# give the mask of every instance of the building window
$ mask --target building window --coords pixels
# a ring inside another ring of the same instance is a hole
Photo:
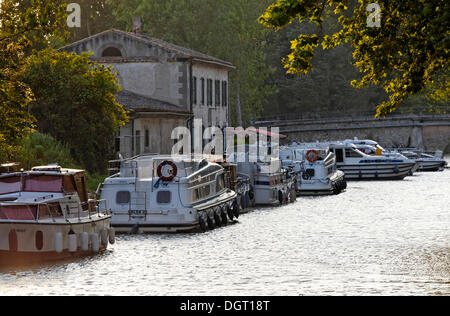
[[[201,78],[201,105],[205,105],[205,79],[203,78]]]
[[[196,105],[197,105],[197,77],[193,77],[192,90],[192,94],[193,104]]]
[[[223,81],[222,84],[222,106],[226,107],[227,105],[228,107],[228,86],[226,81]]]
[[[215,83],[215,104],[216,106],[220,106],[221,97],[220,92],[221,94],[221,84],[220,80],[216,80]]]
[[[214,114],[213,111],[214,113],[214,109],[208,109],[208,126],[211,127],[213,122],[212,122]]]
[[[208,79],[207,82],[207,104],[208,106],[212,106],[213,104],[213,81],[212,79]]]
[[[136,155],[140,155],[141,153],[141,134],[139,130],[138,129],[135,133],[136,149]]]
[[[150,140],[149,131],[147,128],[145,131],[145,148],[149,148],[150,146]]]
[[[117,135],[115,139],[115,144],[114,148],[116,153],[120,152],[121,148],[120,145],[121,147],[121,137],[120,130],[117,134]]]
[[[107,47],[102,53],[102,57],[122,57],[122,53],[121,52],[118,48],[114,47]]]

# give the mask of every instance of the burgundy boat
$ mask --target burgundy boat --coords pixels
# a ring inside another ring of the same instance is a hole
[[[100,253],[106,249],[109,243],[114,243],[115,234],[110,225],[111,217],[107,209],[106,201],[89,200],[84,170],[64,169],[57,165],[50,166],[36,167],[29,171],[23,172],[9,172],[0,174],[0,266],[23,265],[66,259]]]

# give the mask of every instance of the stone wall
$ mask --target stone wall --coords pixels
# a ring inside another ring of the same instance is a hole
[[[268,122],[257,124],[257,126],[268,126],[279,127],[282,134],[288,136],[286,142],[296,141],[301,142],[332,141],[350,139],[357,137],[359,139],[369,139],[377,141],[384,147],[391,147],[404,146],[420,148],[427,151],[444,150],[450,153],[450,115],[443,115],[441,116],[402,116],[385,119],[363,118],[351,118],[303,121],[288,121]]]

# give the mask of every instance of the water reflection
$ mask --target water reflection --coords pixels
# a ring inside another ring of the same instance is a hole
[[[241,217],[238,223],[202,234],[129,236],[118,236],[117,243],[102,255],[59,264],[0,272],[0,295],[250,295],[450,295],[450,194],[450,170],[440,173],[421,173],[402,182],[366,182],[350,183],[347,193],[337,196],[317,198],[302,198],[295,204],[279,208],[258,209]]]

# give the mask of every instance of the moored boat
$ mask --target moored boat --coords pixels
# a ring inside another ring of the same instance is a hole
[[[345,173],[345,179],[354,181],[363,180],[402,180],[409,175],[415,166],[416,162],[405,157],[403,159],[384,156],[379,151],[379,155],[368,155],[358,150],[356,146],[352,143],[347,141],[334,141],[336,142],[313,143],[309,145],[314,146],[321,146],[321,148],[329,148],[335,155],[337,168]]]
[[[44,262],[67,259],[99,253],[106,249],[109,243],[114,243],[115,232],[110,226],[110,216],[106,208],[106,204],[100,201],[88,200],[85,174],[83,170],[64,169],[56,165],[36,167],[30,171],[5,173],[0,174],[0,265],[25,265]]]
[[[413,149],[395,149],[400,153],[408,158],[416,160],[419,164],[418,171],[429,172],[443,171],[448,164],[446,160],[433,155],[429,153],[425,153],[421,151]]]
[[[297,174],[297,182],[298,180],[297,193],[300,195],[326,195],[339,194],[347,188],[344,172],[337,169],[335,155],[327,148],[318,148],[318,146],[297,144],[295,143],[290,146],[283,148],[280,152],[280,158],[285,168],[292,168]]]
[[[260,159],[253,157],[247,152],[241,151],[230,157],[238,165],[238,174],[243,177],[249,177],[251,186],[249,196],[251,205],[254,206],[258,205],[267,206],[280,205],[296,201],[296,174],[287,169],[284,169],[279,158],[270,157],[267,155],[258,155]],[[261,149],[260,153],[264,152]]]
[[[240,210],[237,199],[237,194],[228,187],[227,183],[226,170],[218,164],[210,162],[202,157],[180,156],[181,157],[151,155],[144,155],[120,161],[120,172],[106,179],[101,187],[101,199],[106,200],[111,210],[112,218],[112,224],[118,233],[167,233],[186,232],[200,230],[204,231],[225,225],[239,216]]]
[[[364,153],[371,155],[375,155],[380,151],[384,156],[389,157],[396,159],[407,159],[414,160],[416,163],[415,167],[412,170],[411,174],[417,171],[442,171],[447,164],[447,162],[443,158],[443,151],[437,151],[434,153],[430,153],[424,152],[413,148],[409,148],[383,149],[378,142],[371,140],[361,140],[356,139],[352,140],[345,140],[348,142],[355,144],[358,149]]]
[[[411,176],[419,170],[422,164],[419,160],[413,157],[404,155],[402,153],[394,151],[383,149],[378,142],[371,140],[361,140],[356,139],[352,140],[347,140],[345,141],[355,145],[357,149],[363,153],[368,155],[377,156],[382,155],[386,157],[398,160],[407,160],[407,159],[415,161],[415,164],[408,175]]]

